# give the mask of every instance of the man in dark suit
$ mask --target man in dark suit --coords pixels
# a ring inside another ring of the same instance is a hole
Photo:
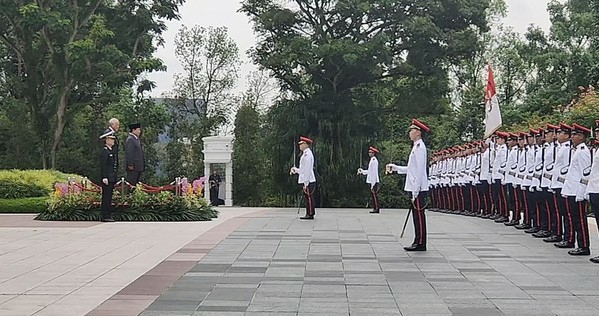
[[[120,123],[118,119],[116,118],[111,118],[108,123],[108,126],[106,130],[104,130],[104,131],[100,137],[100,139],[104,139],[106,136],[111,135],[115,136],[115,143],[113,147],[115,153],[118,152],[119,142],[118,137],[116,137],[120,127]]]
[[[210,197],[212,205],[217,206],[219,205],[219,189],[221,181],[222,181],[220,176],[217,172],[216,169],[211,176],[210,174],[209,180],[210,188]]]
[[[127,180],[131,185],[135,186],[140,180],[141,173],[145,170],[145,165],[143,152],[140,140],[141,131],[141,127],[140,123],[129,124],[130,133],[125,143],[125,157],[127,176]]]
[[[103,136],[104,142],[104,147],[101,153],[101,174],[102,184],[101,219],[102,222],[115,222],[111,217],[113,188],[117,180],[118,161],[118,157],[115,146],[116,136],[112,135]]]

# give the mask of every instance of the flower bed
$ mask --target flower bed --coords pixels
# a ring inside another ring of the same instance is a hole
[[[201,195],[201,187],[189,184],[184,177],[181,181],[162,187],[156,187],[140,184],[136,187],[133,193],[128,193],[130,188],[122,184],[114,189],[112,218],[117,221],[205,221],[217,217],[218,213],[215,209],[208,205]],[[99,221],[101,217],[101,211],[100,207],[101,197],[98,186],[88,182],[81,183],[57,183],[55,193],[50,199],[48,208],[37,216],[37,220],[72,221]]]

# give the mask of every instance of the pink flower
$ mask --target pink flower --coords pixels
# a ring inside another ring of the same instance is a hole
[[[68,184],[66,183],[56,183],[55,186],[56,191],[61,197],[65,197],[68,193]]]
[[[181,194],[183,195],[187,195],[191,187],[191,186],[189,183],[187,178],[185,177],[183,178],[182,179],[180,183],[181,185]]]

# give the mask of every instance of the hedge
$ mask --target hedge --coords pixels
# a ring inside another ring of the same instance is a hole
[[[48,197],[35,197],[33,198],[9,199],[0,199],[0,213],[38,213],[43,212],[47,209],[48,205]]]
[[[73,177],[82,178],[79,176],[66,174],[53,170],[0,170],[0,198],[9,199],[15,199],[35,197],[45,197],[50,195],[54,190],[54,184],[57,182],[66,182],[68,177]]]

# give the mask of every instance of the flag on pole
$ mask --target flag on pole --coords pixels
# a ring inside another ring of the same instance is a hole
[[[502,126],[502,120],[500,111],[499,102],[497,97],[496,88],[493,71],[491,66],[489,63],[488,68],[488,78],[486,87],[485,98],[485,131],[484,138],[488,138],[498,129]]]

